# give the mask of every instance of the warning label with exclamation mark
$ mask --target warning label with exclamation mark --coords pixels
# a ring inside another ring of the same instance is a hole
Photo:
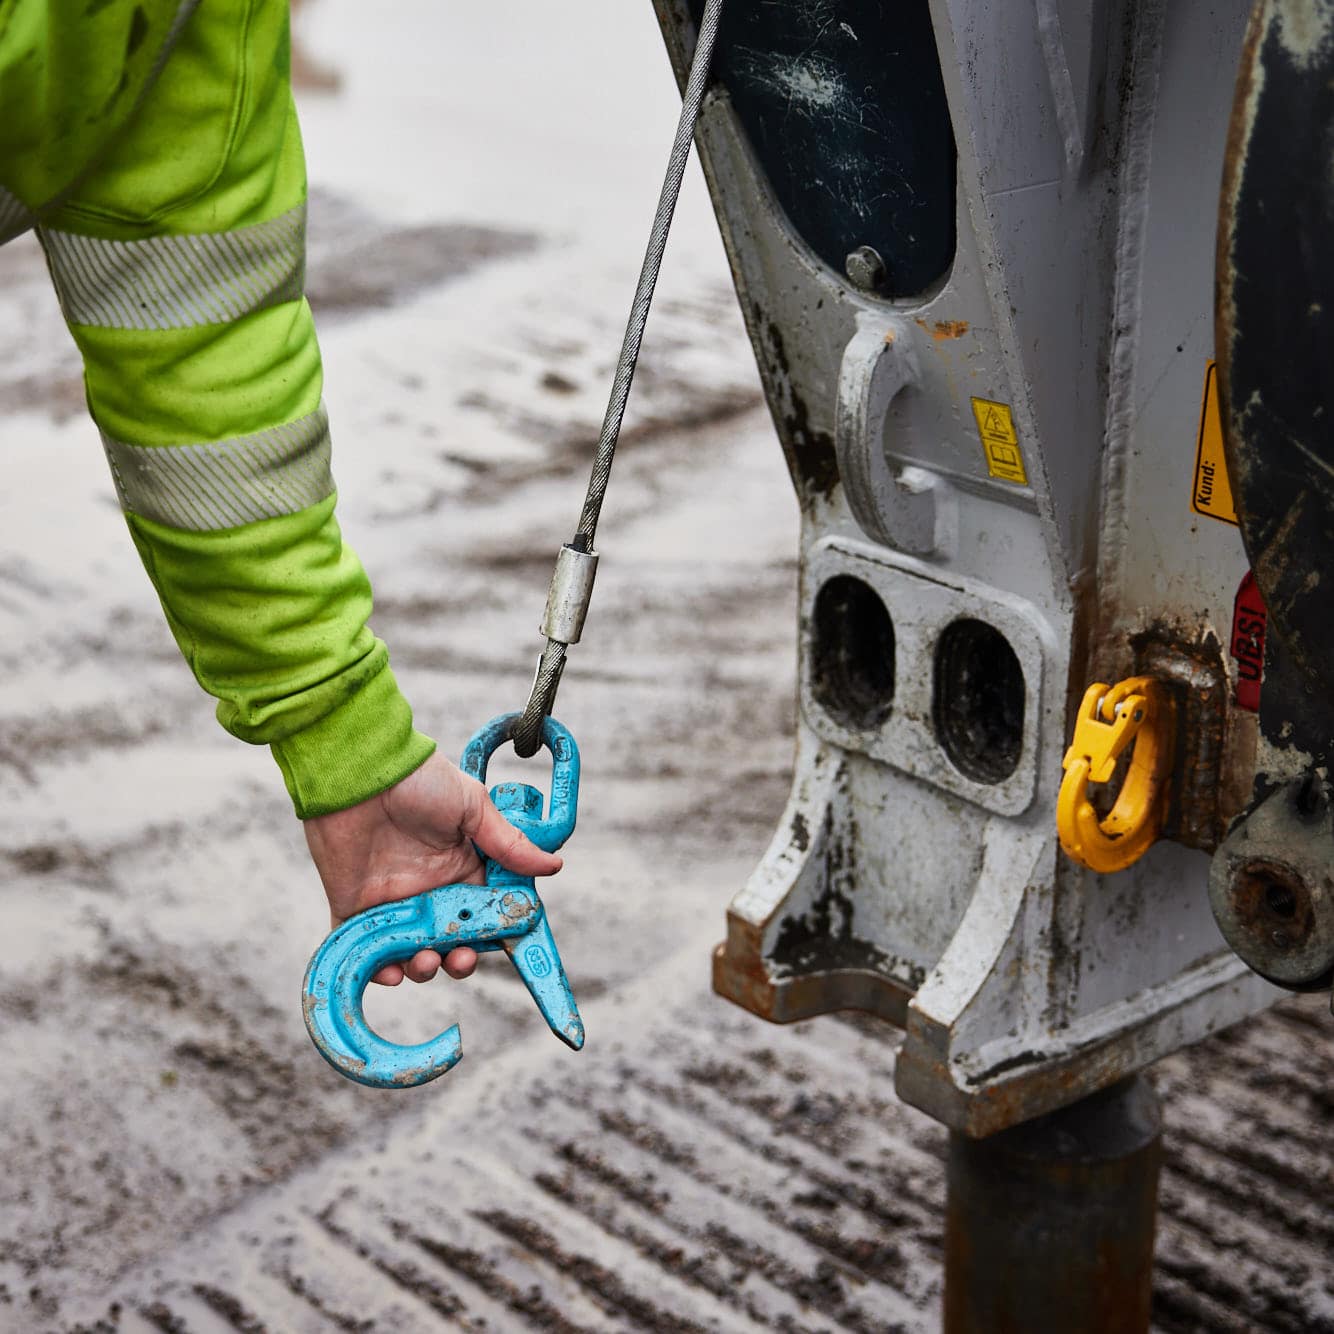
[[[1025,466],[1010,408],[1006,404],[972,397],[972,405],[990,476],[1026,486],[1028,482]]]

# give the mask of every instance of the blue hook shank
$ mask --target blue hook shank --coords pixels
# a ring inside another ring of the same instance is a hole
[[[501,886],[458,884],[440,888],[354,916],[330,934],[311,961],[303,987],[306,1024],[318,1049],[337,1070],[358,1082],[376,1087],[402,1087],[426,1082],[449,1070],[462,1056],[461,1032],[456,1024],[434,1039],[414,1046],[391,1043],[377,1036],[365,1021],[362,996],[373,975],[388,963],[403,961],[426,947],[443,953],[460,946],[494,950],[510,938],[528,934],[545,916],[535,891],[510,884]]]

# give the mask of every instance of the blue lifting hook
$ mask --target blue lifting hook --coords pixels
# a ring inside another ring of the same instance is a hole
[[[445,952],[465,944],[479,952],[504,949],[553,1032],[576,1051],[584,1044],[584,1029],[533,878],[512,873],[488,858],[484,885],[452,884],[357,914],[329,935],[312,958],[302,988],[306,1026],[319,1053],[339,1072],[362,1084],[383,1089],[421,1085],[449,1071],[463,1055],[458,1024],[426,1043],[404,1047],[387,1041],[370,1030],[363,1013],[363,994],[372,976],[387,963],[405,960],[424,947]],[[550,806],[544,819],[542,793],[525,783],[501,783],[489,795],[508,821],[544,850],[553,853],[567,841],[575,827],[580,770],[579,752],[569,731],[549,716],[543,723],[542,741],[553,757]],[[507,741],[519,713],[497,717],[477,732],[464,750],[461,769],[484,782],[490,757]]]

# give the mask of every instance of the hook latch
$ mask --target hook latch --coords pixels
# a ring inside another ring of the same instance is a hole
[[[1139,675],[1112,686],[1098,682],[1086,689],[1077,715],[1073,740],[1063,760],[1064,775],[1057,801],[1057,825],[1061,846],[1071,858],[1101,874],[1129,868],[1161,836],[1166,812],[1173,748],[1174,705],[1166,687],[1153,678]],[[1130,762],[1111,812],[1100,819],[1089,796],[1089,784],[1112,782],[1121,759],[1131,749]]]

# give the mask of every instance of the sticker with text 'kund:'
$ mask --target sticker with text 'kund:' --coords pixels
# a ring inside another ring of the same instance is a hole
[[[1216,364],[1211,361],[1207,366],[1197,442],[1191,508],[1196,513],[1234,525],[1238,523],[1224,457],[1223,436]]]

